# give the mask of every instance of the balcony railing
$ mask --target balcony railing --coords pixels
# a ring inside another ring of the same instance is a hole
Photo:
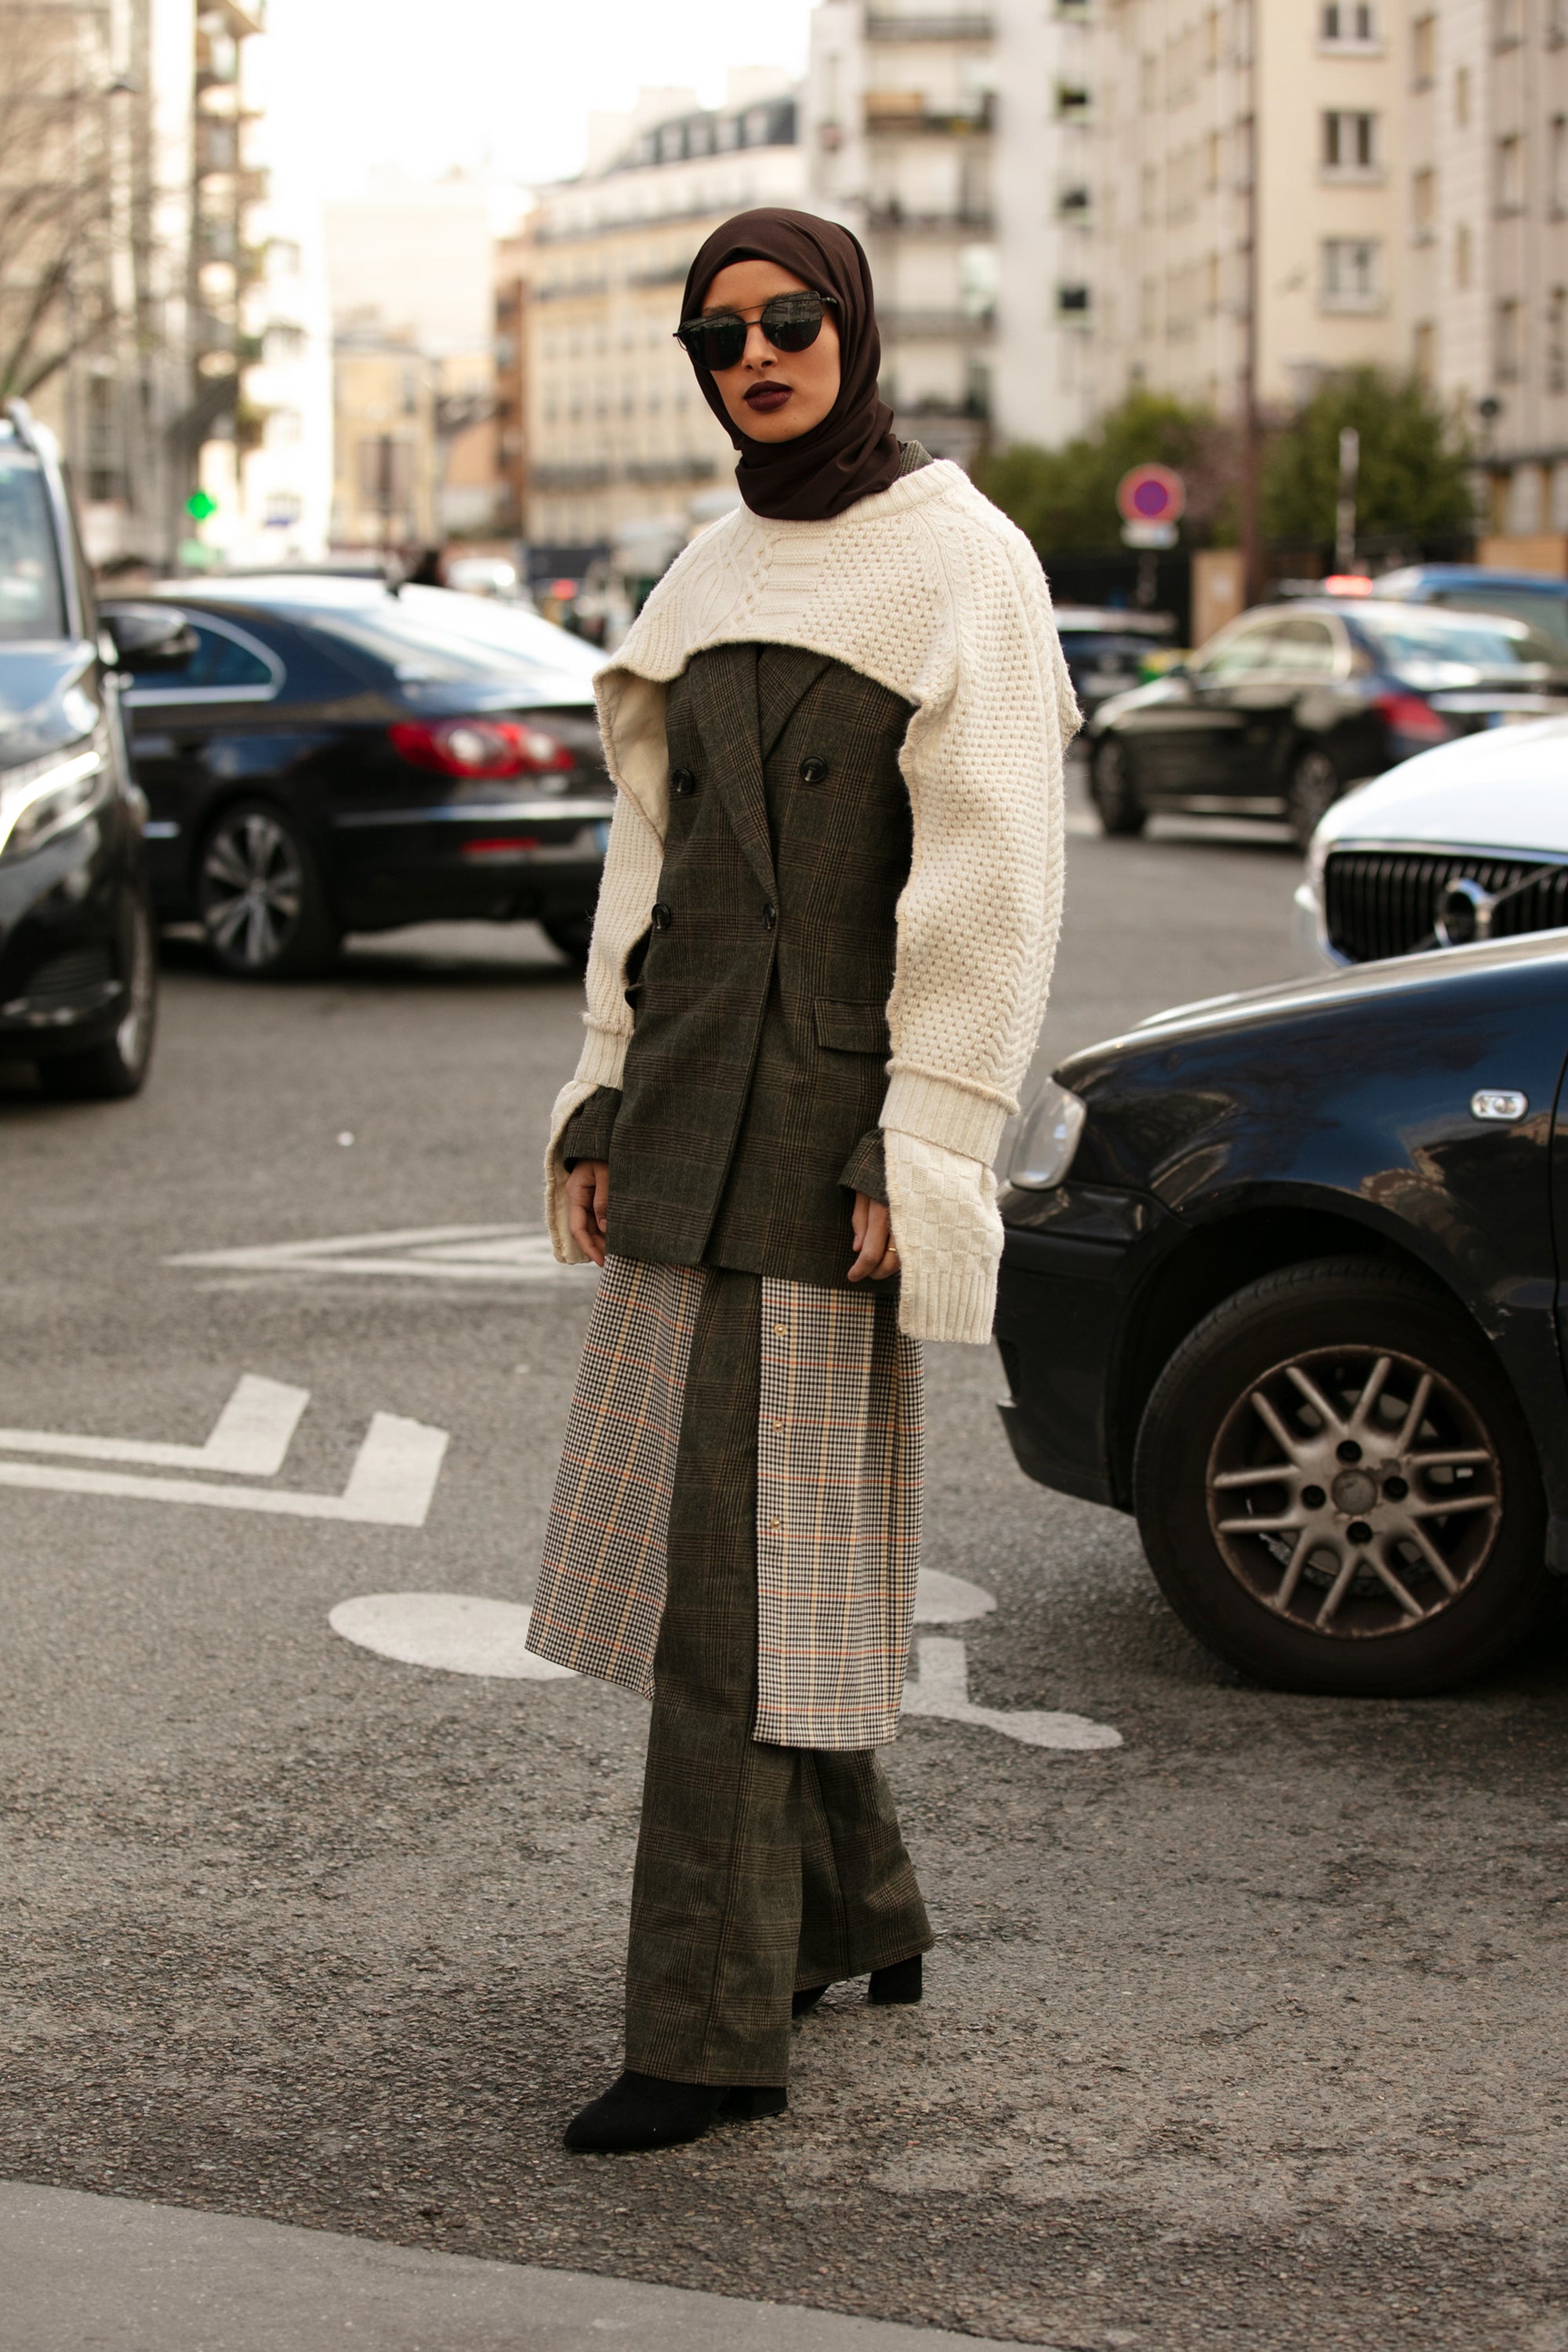
[[[868,208],[865,222],[868,233],[921,236],[967,236],[989,235],[994,231],[994,215],[989,208],[970,208],[946,211],[915,212],[896,203]]]
[[[988,338],[994,331],[994,318],[991,310],[973,314],[961,310],[879,310],[878,322],[883,342],[948,341],[972,341]]]
[[[865,21],[866,37],[871,41],[915,42],[920,41],[987,41],[994,37],[994,26],[993,17],[983,13],[907,14],[869,11]]]
[[[962,137],[988,133],[993,128],[994,100],[988,92],[977,106],[963,111],[947,112],[931,110],[921,93],[868,91],[865,100],[865,125],[868,135],[903,134]]]

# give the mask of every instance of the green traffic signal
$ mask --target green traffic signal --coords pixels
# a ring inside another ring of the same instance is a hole
[[[197,522],[205,521],[217,511],[217,501],[204,489],[198,488],[188,497],[185,502],[186,512]]]

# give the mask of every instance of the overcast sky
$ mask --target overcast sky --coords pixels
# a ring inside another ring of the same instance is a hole
[[[640,85],[695,85],[704,103],[720,103],[728,66],[761,64],[804,71],[810,0],[770,0],[765,8],[723,0],[269,0],[265,99],[276,145],[308,162],[325,194],[352,194],[373,164],[394,161],[419,176],[488,163],[499,176],[527,184],[565,176],[581,168],[586,115],[632,106]]]

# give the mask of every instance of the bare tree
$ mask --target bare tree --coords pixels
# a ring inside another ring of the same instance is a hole
[[[0,0],[0,397],[33,394],[77,354],[110,347],[117,313],[113,264],[115,173],[111,78],[100,47],[99,12],[50,0]]]

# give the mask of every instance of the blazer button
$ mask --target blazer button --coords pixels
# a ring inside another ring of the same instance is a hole
[[[672,790],[677,796],[689,796],[694,793],[697,788],[697,780],[692,772],[685,768],[679,768],[672,772],[671,780]]]
[[[673,919],[672,908],[666,902],[657,902],[651,911],[652,928],[658,931],[666,931],[671,927]]]
[[[826,782],[829,773],[829,764],[826,759],[818,755],[809,755],[801,761],[798,772],[801,782],[809,786],[816,786]]]
[[[773,902],[768,901],[763,904],[762,915],[764,927],[771,929],[775,926],[777,919],[777,908]]]

